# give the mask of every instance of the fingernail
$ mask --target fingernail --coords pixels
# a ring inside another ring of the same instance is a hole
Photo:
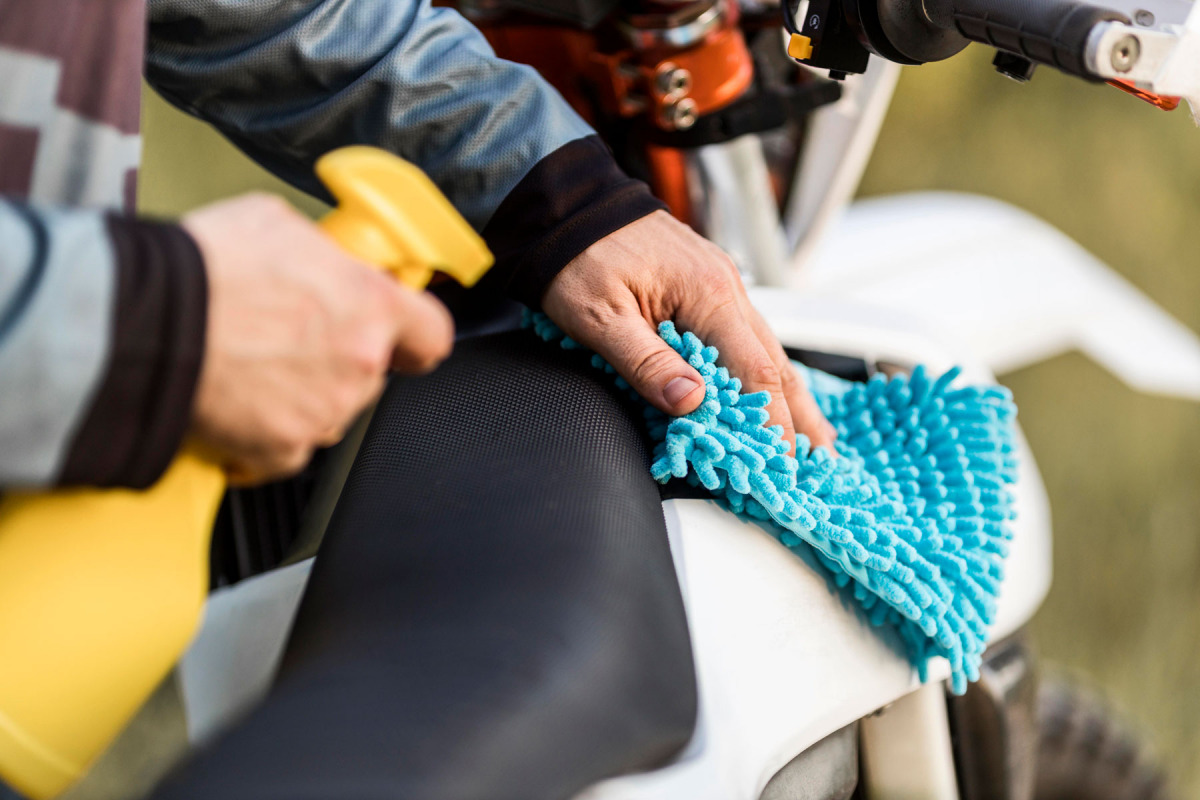
[[[696,389],[699,385],[694,379],[686,377],[677,377],[668,382],[664,389],[664,399],[669,405],[674,406],[680,402],[689,394]]]

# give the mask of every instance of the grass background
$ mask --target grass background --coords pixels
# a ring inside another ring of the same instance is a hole
[[[1200,410],[1193,404],[1135,394],[1080,355],[1068,355],[1003,377],[1021,405],[1021,419],[1047,483],[1055,524],[1056,583],[1034,626],[1035,640],[1050,668],[1069,671],[1097,689],[1147,735],[1172,771],[1178,797],[1200,797],[1200,592]],[[1032,211],[1072,236],[1195,330],[1200,330],[1200,261],[1194,248],[1200,221],[1200,134],[1184,109],[1166,114],[1106,86],[1089,86],[1044,69],[1027,85],[1018,85],[992,72],[989,52],[974,45],[961,58],[905,71],[860,192],[869,195],[921,189],[956,189],[995,196]],[[235,155],[233,149],[199,125],[185,124],[155,97],[147,95],[142,200],[148,210],[173,216],[199,203],[251,188],[282,186]],[[318,209],[313,201],[299,200],[310,211]]]
[[[1002,377],[1021,407],[1021,420],[1047,484],[1055,530],[1054,586],[1034,625],[1035,641],[1050,669],[1065,670],[1093,686],[1146,734],[1170,769],[1178,797],[1200,797],[1200,484],[1200,408],[1191,403],[1136,394],[1086,358],[1074,353]],[[1200,134],[1184,107],[1167,114],[1107,86],[1089,86],[1043,68],[1027,86],[1003,79],[990,69],[990,52],[973,45],[962,58],[905,70],[860,191],[864,196],[919,189],[953,189],[992,195],[1033,212],[1076,239],[1191,328],[1200,331],[1200,265],[1196,233],[1200,226]]]

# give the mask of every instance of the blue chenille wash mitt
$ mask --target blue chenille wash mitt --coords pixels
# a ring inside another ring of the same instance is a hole
[[[848,587],[872,623],[897,628],[923,681],[930,657],[943,655],[951,665],[951,689],[960,695],[977,673],[993,619],[1011,532],[1006,522],[1014,517],[1009,486],[1016,480],[1014,406],[1007,390],[997,386],[952,388],[957,368],[932,381],[921,366],[909,376],[875,376],[867,383],[852,383],[796,364],[838,436],[838,458],[799,435],[795,458],[788,456],[780,426],[766,427],[768,392],[742,394],[740,381],[716,364],[718,353],[690,333],[679,334],[671,322],[661,323],[658,334],[704,377],[707,394],[699,409],[683,417],[669,417],[643,402],[648,431],[654,443],[652,474],[661,483],[677,477],[704,488],[732,512],[763,522],[791,550],[811,549],[841,587]],[[582,348],[539,312],[525,318],[538,335],[567,349]],[[599,355],[592,355],[593,365],[613,375],[621,388],[633,391]]]

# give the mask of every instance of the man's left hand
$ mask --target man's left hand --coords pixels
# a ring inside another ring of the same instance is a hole
[[[545,312],[572,338],[599,353],[651,404],[667,414],[680,415],[696,410],[703,398],[703,378],[656,334],[656,324],[669,319],[719,349],[721,364],[742,381],[745,392],[770,391],[769,424],[782,425],[786,442],[793,446],[796,431],[806,434],[814,446],[833,447],[835,434],[762,317],[751,305],[737,269],[727,254],[664,211],[657,211],[597,241],[568,264],[549,285],[542,302]]]

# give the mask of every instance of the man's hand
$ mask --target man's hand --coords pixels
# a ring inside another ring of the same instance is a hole
[[[719,349],[722,365],[741,380],[746,392],[768,390],[772,397],[769,423],[783,426],[786,442],[793,444],[796,431],[806,434],[815,446],[833,447],[835,434],[786,357],[782,347],[748,299],[736,267],[724,252],[666,213],[659,210],[605,237],[580,254],[552,281],[543,298],[543,309],[568,335],[602,355],[651,405],[676,416],[696,410],[704,396],[701,376],[657,336],[656,324],[668,319]]]
[[[296,472],[307,462],[316,447],[336,443],[356,416],[381,393],[388,366],[409,373],[429,372],[451,352],[454,326],[446,309],[432,297],[408,289],[344,253],[313,224],[280,199],[265,195],[248,195],[201,209],[184,218],[182,224],[196,241],[204,257],[209,283],[209,306],[205,356],[194,401],[193,434],[219,457],[235,483],[259,482]]]

